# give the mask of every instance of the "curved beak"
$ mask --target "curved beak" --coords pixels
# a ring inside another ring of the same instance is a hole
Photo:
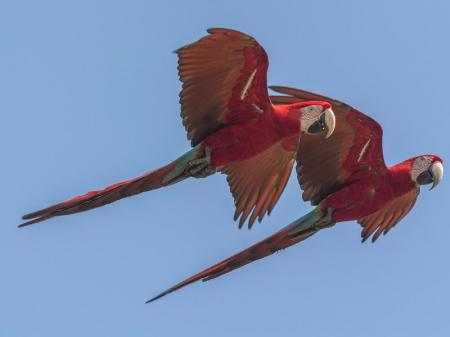
[[[440,182],[442,180],[444,171],[442,163],[440,161],[436,161],[430,166],[429,171],[431,173],[433,181],[433,184],[431,188],[429,189],[431,190],[437,186]]]
[[[326,138],[329,138],[333,133],[335,129],[336,121],[336,119],[333,111],[331,108],[327,108],[322,114],[321,119],[323,118],[323,121],[325,125],[327,131],[326,136]]]

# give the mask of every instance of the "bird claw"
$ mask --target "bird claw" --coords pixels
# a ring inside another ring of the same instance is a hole
[[[187,166],[186,170],[189,175],[196,178],[202,178],[210,175],[215,173],[216,171],[215,169],[211,167],[208,159],[206,158],[201,158],[193,160],[187,164]]]
[[[187,163],[186,172],[191,176],[197,178],[203,178],[216,173],[216,169],[210,165],[211,161],[211,152],[212,152],[210,148],[206,147],[205,150],[205,157],[192,160]]]
[[[326,211],[324,211],[320,219],[314,224],[314,228],[318,230],[319,230],[331,227],[335,225],[335,222],[331,221],[331,216],[332,210],[330,209],[326,209]]]

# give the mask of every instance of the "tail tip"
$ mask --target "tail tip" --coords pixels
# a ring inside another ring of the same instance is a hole
[[[157,300],[165,296],[172,291],[165,291],[161,293],[146,301],[145,304],[148,304]]]
[[[37,220],[39,219],[35,219],[35,220],[28,221],[20,224],[16,227],[18,228],[22,228],[33,224],[39,221]]]

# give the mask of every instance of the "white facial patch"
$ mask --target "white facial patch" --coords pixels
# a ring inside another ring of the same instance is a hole
[[[425,171],[428,170],[433,161],[433,158],[429,156],[423,156],[416,158],[412,166],[411,177],[414,182],[416,182],[418,176]]]
[[[315,122],[319,120],[321,114],[324,110],[323,106],[319,105],[311,105],[301,109],[302,113],[301,122],[301,131],[305,132],[306,131],[308,130],[311,125]]]

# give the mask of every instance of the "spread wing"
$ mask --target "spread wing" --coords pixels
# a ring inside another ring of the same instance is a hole
[[[387,234],[403,217],[407,215],[414,205],[419,194],[420,190],[418,187],[392,200],[387,204],[376,212],[371,214],[370,215],[358,220],[363,228],[361,234],[363,242],[367,240],[373,233],[375,233],[372,238],[372,242],[376,241],[382,233]]]
[[[208,29],[208,35],[193,43],[176,50],[179,58],[178,67],[180,79],[183,83],[180,94],[181,116],[189,138],[194,146],[215,131],[230,123],[236,123],[257,117],[270,106],[267,89],[267,80],[268,58],[264,50],[254,38],[234,30],[218,28]]]
[[[333,192],[343,185],[353,172],[364,169],[375,170],[382,174],[387,170],[383,157],[382,144],[382,128],[376,121],[345,103],[326,97],[302,90],[277,86],[270,89],[287,96],[269,96],[273,104],[286,104],[309,100],[323,100],[331,103],[336,117],[336,127],[332,136],[327,139],[323,136],[317,136],[303,135],[297,154],[297,170],[298,180],[303,192],[303,199],[316,205],[329,194]]]
[[[236,207],[234,218],[235,221],[240,217],[239,225],[240,229],[250,215],[250,219],[248,225],[250,229],[257,218],[259,223],[267,212],[269,215],[284,189],[290,176],[295,158],[295,151],[285,149],[281,141],[276,143],[266,150],[251,158],[244,161],[232,163],[223,167],[222,172],[226,174],[230,189],[234,198]]]

